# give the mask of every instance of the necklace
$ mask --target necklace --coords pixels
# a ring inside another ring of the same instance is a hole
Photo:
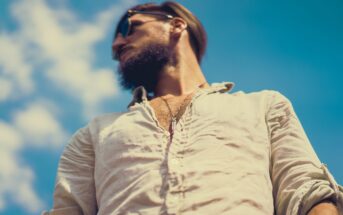
[[[181,111],[184,107],[186,102],[193,94],[198,88],[202,88],[207,82],[203,82],[205,83],[200,84],[193,92],[189,94],[184,98],[175,115],[173,115],[171,108],[169,104],[166,99],[161,96],[160,98],[161,98],[166,105],[168,109],[170,117],[171,117],[170,128],[170,132],[172,136],[178,120],[178,117]]]

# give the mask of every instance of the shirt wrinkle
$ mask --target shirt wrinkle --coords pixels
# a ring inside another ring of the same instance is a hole
[[[326,167],[319,168],[320,163],[298,120],[290,102],[279,92],[267,90],[251,93],[226,93],[234,87],[232,82],[222,82],[197,91],[176,126],[172,139],[166,130],[161,128],[148,101],[149,96],[143,86],[133,90],[133,98],[129,105],[127,112],[110,114],[97,117],[84,128],[76,133],[63,153],[59,166],[55,190],[53,210],[44,214],[67,214],[72,208],[77,215],[81,210],[83,215],[148,214],[222,214],[239,215],[243,214],[266,215],[302,214],[302,212],[323,199],[332,198],[338,206],[342,208],[342,188],[338,186]]]

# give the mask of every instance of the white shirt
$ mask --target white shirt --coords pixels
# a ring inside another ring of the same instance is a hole
[[[226,92],[232,88],[233,84],[228,82],[220,84],[213,84],[208,88],[198,90],[177,124],[172,140],[168,131],[160,126],[152,108],[149,104],[144,88],[137,88],[134,93],[134,99],[127,112],[110,114],[98,117],[77,132],[66,147],[60,161],[54,196],[54,205],[52,211],[43,213],[52,215],[65,214],[101,215],[120,214],[187,214],[206,215],[210,214],[251,215],[285,215],[304,214],[317,202],[330,198],[342,211],[343,199],[343,190],[335,181],[324,165],[318,159],[288,99],[276,91],[264,91],[252,93],[239,92],[231,94]]]

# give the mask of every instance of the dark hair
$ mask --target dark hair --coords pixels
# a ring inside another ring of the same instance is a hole
[[[154,3],[148,3],[137,5],[129,9],[132,10],[149,11],[156,11],[171,15],[175,17],[179,17],[185,20],[188,26],[187,30],[190,36],[189,38],[191,46],[199,64],[201,63],[202,58],[205,53],[206,48],[207,44],[207,38],[205,30],[201,23],[196,16],[192,14],[189,10],[180,4],[172,1],[167,1],[159,5]],[[125,16],[126,12],[121,18],[119,24]],[[115,32],[119,31],[117,28]]]

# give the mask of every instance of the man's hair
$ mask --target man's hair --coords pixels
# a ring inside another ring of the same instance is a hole
[[[167,1],[161,4],[148,3],[137,5],[129,9],[132,10],[147,11],[156,11],[171,15],[175,17],[179,17],[185,20],[188,26],[187,30],[189,34],[189,40],[194,53],[195,53],[198,63],[200,64],[203,56],[205,52],[207,44],[207,38],[205,30],[201,23],[196,16],[192,14],[189,10],[180,4],[172,1]],[[125,14],[120,18],[119,24],[125,16]],[[118,33],[118,25],[115,32]]]

